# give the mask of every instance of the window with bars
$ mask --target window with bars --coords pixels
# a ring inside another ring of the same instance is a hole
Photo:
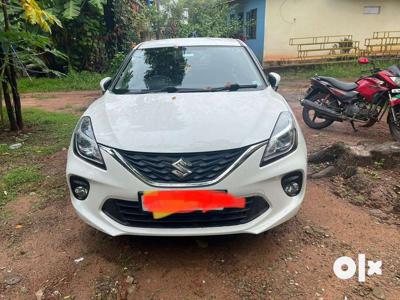
[[[246,13],[246,35],[247,39],[256,39],[257,21],[257,9],[253,9],[247,12]]]

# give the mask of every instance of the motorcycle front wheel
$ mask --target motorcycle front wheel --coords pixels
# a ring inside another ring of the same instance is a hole
[[[390,130],[391,134],[396,141],[399,142],[400,142],[400,107],[398,104],[396,107],[392,108],[393,111],[389,111],[388,120]],[[395,114],[398,121],[397,124],[393,115],[393,112]]]
[[[331,125],[334,121],[334,120],[326,116],[322,116],[312,109],[313,108],[303,107],[303,114],[302,112],[303,119],[307,126],[314,129],[322,129],[327,127]],[[321,93],[318,93],[306,99],[313,102],[314,102],[320,105],[326,106],[333,109],[338,108],[338,105],[336,99],[332,99],[332,96]]]

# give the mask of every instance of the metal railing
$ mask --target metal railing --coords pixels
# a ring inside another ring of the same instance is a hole
[[[374,39],[383,38],[400,37],[400,31],[378,31],[380,32],[375,32],[373,33],[373,37]]]
[[[292,38],[288,41],[290,46],[297,46],[298,59],[303,60],[318,59],[322,59],[343,58],[341,59],[353,58],[357,56],[359,51],[359,41],[353,41],[353,35],[333,35],[331,36],[320,36],[300,38]]]
[[[381,32],[374,32],[372,38],[365,39],[365,46],[366,48],[364,54],[370,56],[396,56],[400,55],[400,31],[383,31]]]

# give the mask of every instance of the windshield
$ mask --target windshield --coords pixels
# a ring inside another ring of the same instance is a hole
[[[163,92],[206,91],[220,91],[229,86],[235,86],[235,90],[241,88],[247,90],[265,89],[265,82],[261,75],[259,70],[245,48],[241,47],[216,47],[197,46],[193,47],[172,47],[141,49],[134,51],[130,61],[125,68],[119,77],[112,92],[120,93]]]

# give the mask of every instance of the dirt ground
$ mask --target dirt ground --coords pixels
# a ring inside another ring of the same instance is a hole
[[[2,226],[0,234],[0,299],[320,299],[400,299],[400,223],[394,212],[394,206],[384,204],[388,193],[379,194],[381,205],[371,205],[371,201],[353,203],[354,192],[345,180],[335,177],[309,181],[304,204],[298,215],[288,222],[260,236],[242,235],[199,238],[189,238],[109,237],[85,225],[76,215],[67,196],[38,208],[36,195],[25,195],[8,204],[6,208],[14,213]],[[315,131],[305,127],[301,119],[301,109],[298,101],[307,86],[305,80],[283,84],[281,91],[292,107],[302,127],[310,152],[337,141],[342,141],[352,144],[366,140],[382,142],[392,140],[385,121],[370,129],[362,128],[355,134],[349,124],[335,124],[324,131]],[[49,110],[66,111],[79,114],[100,93],[96,92],[77,92],[24,95],[23,106],[34,106]],[[341,256],[348,256],[356,260],[360,253],[366,254],[368,260],[381,260],[383,275],[368,276],[365,283],[358,283],[357,276],[345,281],[337,279],[332,270],[334,261]],[[400,174],[395,167],[391,170],[372,170],[383,177],[372,182],[390,191],[390,202],[400,198],[398,188]],[[63,177],[67,153],[63,151],[45,159],[48,175]],[[374,197],[366,189],[357,196]]]

